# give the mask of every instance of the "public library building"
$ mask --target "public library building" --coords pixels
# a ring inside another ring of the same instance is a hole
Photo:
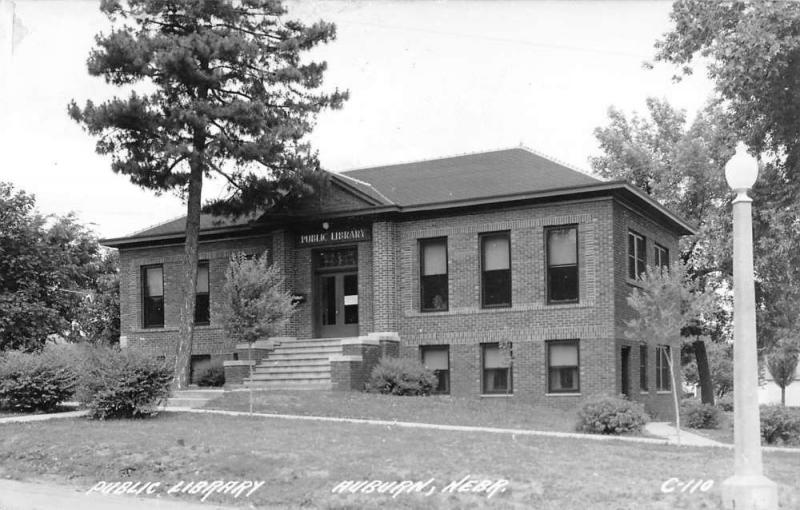
[[[574,406],[582,398],[599,393],[624,394],[644,403],[650,412],[669,416],[671,381],[667,356],[677,360],[677,346],[657,345],[648,339],[630,340],[624,337],[624,321],[632,316],[625,300],[646,265],[666,265],[678,255],[678,237],[693,233],[692,227],[628,183],[602,181],[523,148],[517,148],[331,174],[328,189],[315,203],[288,214],[233,221],[202,217],[193,352],[193,379],[212,365],[224,365],[227,385],[250,385],[271,388],[362,389],[369,372],[381,355],[418,358],[438,375],[436,391],[459,396],[517,396],[554,406]],[[121,344],[166,357],[174,356],[181,301],[180,289],[185,219],[179,219],[103,244],[119,249],[121,270]],[[261,340],[252,349],[225,338],[214,303],[221,290],[230,254],[239,251],[254,254],[266,251],[285,276],[285,286],[299,301],[295,315],[279,337]]]

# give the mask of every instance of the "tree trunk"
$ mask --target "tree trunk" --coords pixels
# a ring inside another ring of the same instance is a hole
[[[188,189],[185,247],[183,263],[184,275],[182,289],[184,298],[180,316],[180,324],[176,354],[175,379],[178,390],[188,388],[189,383],[194,324],[194,314],[196,299],[196,292],[201,203],[203,173],[202,152],[196,148],[190,162],[191,170]]]
[[[701,401],[706,404],[714,405],[715,401],[714,396],[714,387],[709,365],[704,340],[697,340],[692,343],[696,361],[701,392]]]
[[[781,405],[784,406],[785,406],[785,386],[781,386]]]

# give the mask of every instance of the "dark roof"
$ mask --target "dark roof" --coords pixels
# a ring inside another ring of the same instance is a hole
[[[624,196],[644,206],[648,213],[663,217],[682,233],[693,233],[692,227],[628,183],[603,181],[524,148],[513,148],[423,161],[352,170],[330,175],[346,193],[358,198],[354,203],[364,204],[339,214],[371,214],[382,212],[408,212],[524,200],[555,199],[568,195],[575,197],[595,194]],[[185,217],[172,220],[122,238],[102,240],[105,245],[114,247],[155,242],[182,237],[185,232]],[[201,230],[204,235],[225,235],[229,232],[250,230],[257,222],[258,215],[235,219],[215,217],[203,214],[201,218]]]
[[[527,192],[535,192],[595,184],[603,182],[593,177],[553,161],[524,148],[500,150],[408,163],[346,171],[342,175],[371,185],[394,204],[401,206],[422,205],[479,198],[483,199]]]

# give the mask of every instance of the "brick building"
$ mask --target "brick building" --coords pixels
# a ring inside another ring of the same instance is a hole
[[[193,378],[210,364],[224,364],[228,382],[277,387],[356,389],[362,387],[367,371],[381,354],[417,358],[438,372],[438,390],[455,395],[515,396],[557,406],[574,406],[580,398],[599,393],[623,393],[646,404],[651,413],[670,414],[670,376],[666,355],[677,361],[677,347],[625,340],[623,321],[631,316],[625,300],[645,266],[667,264],[678,255],[678,236],[692,233],[691,226],[627,183],[601,181],[525,149],[519,148],[330,174],[330,186],[314,204],[307,204],[289,214],[225,221],[203,216],[193,364]],[[185,220],[179,219],[121,238],[104,241],[120,251],[121,276],[122,344],[165,356],[174,355],[181,299],[180,283]],[[215,307],[231,252],[267,253],[285,274],[287,288],[302,302],[282,337],[257,342],[254,351],[225,339]]]

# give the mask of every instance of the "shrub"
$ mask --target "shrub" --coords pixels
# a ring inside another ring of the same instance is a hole
[[[643,405],[624,398],[601,395],[592,397],[585,401],[578,413],[577,431],[601,434],[618,434],[639,432],[649,418],[645,412]]]
[[[199,377],[197,382],[198,386],[206,386],[219,387],[225,385],[225,379],[224,368],[221,366],[213,366],[208,369]]]
[[[49,411],[73,395],[75,389],[77,376],[75,370],[48,350],[37,353],[29,353],[17,351],[9,351],[0,356],[0,407],[15,411],[29,412],[36,411]]]
[[[436,381],[433,371],[427,369],[417,360],[405,358],[393,358],[383,357],[373,369],[366,387],[366,391],[397,395],[429,395]]]
[[[772,444],[795,444],[800,443],[800,413],[788,409],[780,405],[766,405],[760,407],[761,435],[765,443]]]
[[[129,418],[150,416],[156,414],[158,406],[162,404],[170,394],[170,387],[173,376],[172,369],[164,361],[160,361],[134,350],[98,347],[87,350],[79,381],[78,398],[90,410],[90,417],[97,419],[125,417]]]
[[[730,394],[726,394],[726,395],[717,399],[716,404],[722,411],[728,412],[732,412],[734,407],[733,396]]]
[[[719,427],[720,423],[720,410],[716,407],[712,405],[703,403],[694,399],[686,399],[681,404],[681,413],[683,424],[688,427],[699,429],[714,429]]]

